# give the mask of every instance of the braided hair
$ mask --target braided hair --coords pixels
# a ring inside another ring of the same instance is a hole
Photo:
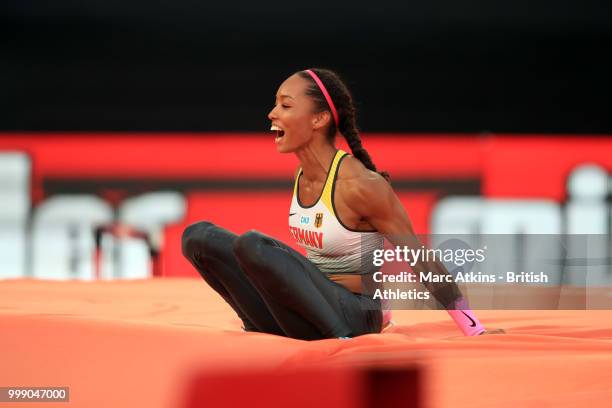
[[[327,90],[336,108],[338,115],[338,130],[333,119],[330,124],[327,135],[330,140],[334,138],[337,130],[343,135],[349,146],[354,157],[361,161],[364,166],[370,170],[377,172],[388,181],[390,180],[389,173],[382,171],[378,171],[369,154],[362,145],[362,143],[356,123],[356,110],[354,105],[352,96],[346,85],[335,72],[326,69],[312,68],[311,70],[317,75]],[[317,112],[329,111],[331,110],[321,90],[312,77],[305,71],[301,71],[297,74],[306,80],[311,82],[305,93],[314,100]]]

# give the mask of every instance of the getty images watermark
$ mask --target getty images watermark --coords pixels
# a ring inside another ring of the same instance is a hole
[[[468,299],[472,309],[612,309],[611,291],[607,288],[612,287],[612,242],[608,235],[497,235],[437,235],[419,236],[416,241],[410,237],[389,237],[386,247],[362,254],[362,289],[368,296],[381,301],[393,309],[428,309],[445,307],[439,302],[442,293],[457,290]],[[412,245],[396,244],[410,241]]]

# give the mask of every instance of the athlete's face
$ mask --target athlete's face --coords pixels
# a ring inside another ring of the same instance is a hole
[[[268,117],[271,121],[271,130],[275,131],[275,141],[278,151],[282,153],[294,152],[307,143],[312,139],[315,129],[320,128],[319,120],[320,114],[314,113],[314,104],[311,98],[306,93],[306,89],[310,83],[296,74],[294,74],[282,83],[277,92],[276,97],[275,104]]]

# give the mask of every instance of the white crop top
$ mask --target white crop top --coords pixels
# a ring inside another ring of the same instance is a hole
[[[383,248],[383,237],[378,231],[358,231],[352,230],[343,225],[337,217],[333,200],[335,185],[339,167],[342,161],[348,154],[342,150],[338,150],[330,166],[321,196],[312,206],[305,206],[300,203],[299,196],[299,180],[302,173],[300,168],[295,181],[289,216],[290,235],[306,250],[307,258],[317,266],[324,274],[365,274],[372,273],[371,255],[374,250]]]

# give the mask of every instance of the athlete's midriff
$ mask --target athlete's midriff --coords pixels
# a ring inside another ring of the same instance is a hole
[[[361,276],[353,274],[327,274],[327,277],[331,280],[343,286],[353,293],[362,293],[362,283]]]

